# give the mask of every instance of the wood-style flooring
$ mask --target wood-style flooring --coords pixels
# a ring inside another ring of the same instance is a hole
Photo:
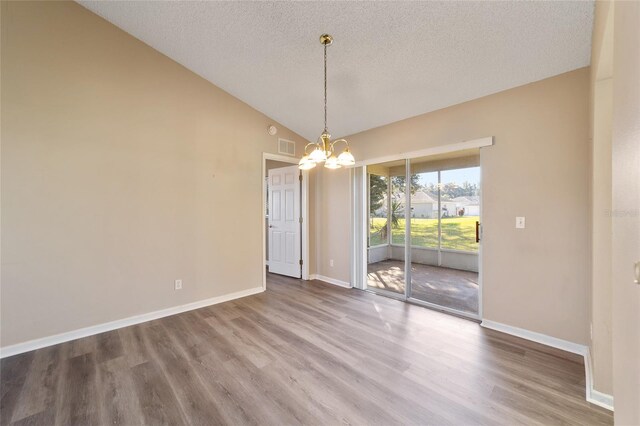
[[[316,281],[306,282],[270,275],[265,293],[38,350],[1,360],[0,425],[89,425],[190,424],[199,425],[234,424],[286,425],[293,424],[438,424],[505,424],[612,424],[612,413],[585,402],[584,367],[580,358],[479,327],[476,323],[354,289],[345,289]]]

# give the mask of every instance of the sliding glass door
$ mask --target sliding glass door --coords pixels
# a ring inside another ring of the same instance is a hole
[[[475,230],[479,224],[479,185],[480,167],[449,168],[441,170],[446,167],[455,167],[455,163],[451,164],[431,164],[426,160],[411,160],[412,175],[420,184],[420,190],[412,195],[412,215],[410,227],[411,243],[410,253],[411,267],[411,283],[408,298],[446,310],[477,317],[479,310],[478,263],[478,241]]]
[[[479,251],[478,230],[480,219],[480,177],[479,158],[475,155],[442,159],[420,158],[367,166],[368,213],[367,289],[467,316],[477,317],[479,313],[478,256]]]
[[[404,162],[380,164],[367,167],[368,209],[367,281],[368,289],[382,293],[391,293],[395,297],[406,298],[406,285],[404,255],[405,227],[404,210],[405,188],[405,175]]]

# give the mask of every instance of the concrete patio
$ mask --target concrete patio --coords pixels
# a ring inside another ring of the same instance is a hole
[[[412,263],[412,297],[466,313],[478,314],[478,273],[416,263]],[[380,289],[402,294],[405,293],[404,262],[397,260],[385,260],[367,265],[367,286],[373,290]]]

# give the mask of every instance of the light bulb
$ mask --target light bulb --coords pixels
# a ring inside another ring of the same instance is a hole
[[[338,162],[337,156],[336,158],[335,155],[333,155],[327,159],[325,163],[325,168],[333,169],[337,169],[341,167],[341,166]]]
[[[339,165],[344,166],[350,166],[355,164],[355,160],[353,155],[350,153],[349,148],[347,148],[338,156],[337,160]]]
[[[308,170],[313,168],[316,167],[316,163],[310,160],[308,160],[304,162],[305,163],[301,162],[299,164],[299,169],[302,170]]]
[[[316,163],[318,163],[326,160],[327,158],[326,154],[322,148],[318,147],[316,147],[309,156],[310,160]]]

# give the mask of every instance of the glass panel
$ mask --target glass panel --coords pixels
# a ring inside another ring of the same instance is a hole
[[[388,200],[389,178],[386,176],[382,176],[374,174],[369,174],[369,246],[378,246],[382,244],[388,244],[388,229],[387,225],[388,207]]]
[[[415,172],[417,189],[413,193],[411,199],[411,222],[410,226],[411,246],[411,293],[409,297],[420,300],[449,309],[473,315],[478,314],[478,276],[477,272],[478,260],[477,255],[478,245],[475,241],[475,224],[479,217],[479,167],[450,170],[440,170],[449,166],[449,162],[458,160],[435,161],[427,159],[413,159],[411,163],[411,170]]]
[[[367,270],[367,289],[379,292],[391,292],[403,296],[405,292],[404,261],[404,204],[404,161],[366,166],[369,180],[369,240]]]
[[[404,246],[405,240],[405,184],[406,179],[404,174],[405,172],[405,166],[396,167],[394,171],[395,175],[391,176],[391,217],[392,239],[392,244]],[[398,174],[402,172],[402,176]]]
[[[442,207],[441,238],[441,249],[456,250],[478,252],[478,244],[476,240],[476,221],[479,221],[479,199],[480,167],[473,167],[461,169],[447,170],[441,172],[441,203]]]
[[[438,249],[438,172],[424,172],[411,175],[416,187],[412,192],[411,199],[411,245],[418,248],[423,248]]]

